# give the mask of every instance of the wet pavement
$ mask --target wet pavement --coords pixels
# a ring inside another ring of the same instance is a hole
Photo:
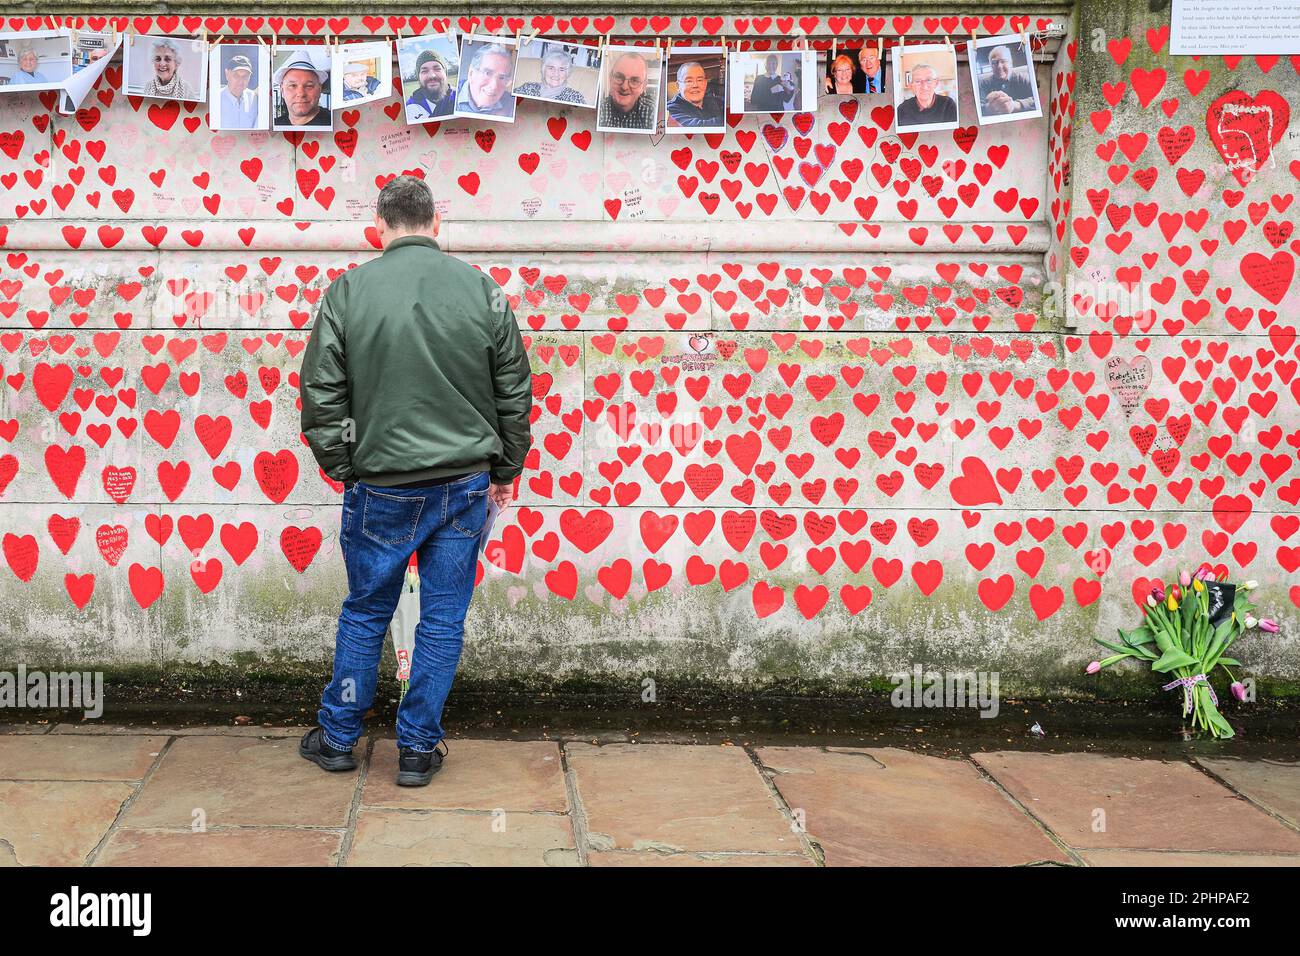
[[[329,775],[296,754],[301,727],[34,723],[0,726],[0,865],[280,865],[767,866],[1052,865],[1075,866],[1300,865],[1300,765],[1293,738],[1182,743],[1164,725],[1165,739],[1047,737],[1018,732],[1033,713],[1015,714],[1015,719],[966,737],[937,725],[878,728],[882,742],[816,741],[749,728],[727,740],[725,728],[565,733],[532,729],[452,737],[445,766],[425,789],[395,786],[396,745],[380,723],[357,747],[358,770]]]

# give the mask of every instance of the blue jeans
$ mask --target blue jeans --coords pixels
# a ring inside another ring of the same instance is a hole
[[[480,533],[486,521],[489,475],[483,472],[445,484],[419,489],[381,488],[358,481],[344,493],[340,541],[350,589],[339,618],[332,680],[323,693],[318,719],[327,745],[349,751],[361,736],[363,720],[373,701],[385,634],[397,605],[411,553],[418,553],[421,619],[416,629],[409,687],[397,714],[397,745],[430,752],[444,736],[440,720],[461,654],[465,616],[473,593]]]

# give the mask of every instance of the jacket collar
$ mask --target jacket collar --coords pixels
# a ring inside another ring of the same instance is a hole
[[[434,239],[423,236],[413,235],[409,236],[403,236],[393,240],[389,243],[384,252],[388,252],[401,247],[411,245],[420,245],[432,248],[440,251],[440,248]]]

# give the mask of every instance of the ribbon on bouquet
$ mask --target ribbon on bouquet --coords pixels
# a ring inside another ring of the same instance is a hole
[[[1218,705],[1217,696],[1205,673],[1200,673],[1190,677],[1180,678],[1163,686],[1163,689],[1167,691],[1182,687],[1184,696],[1184,715],[1190,714],[1193,709],[1193,701],[1192,696],[1193,690],[1198,683],[1206,682],[1213,704]]]

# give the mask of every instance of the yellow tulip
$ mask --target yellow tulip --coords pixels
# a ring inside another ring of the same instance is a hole
[[[1198,593],[1205,591],[1205,587],[1203,583],[1200,579],[1195,579],[1193,582],[1193,586],[1194,590]]]
[[[1178,610],[1178,601],[1171,592],[1167,598],[1167,606],[1170,611],[1174,611]]]

